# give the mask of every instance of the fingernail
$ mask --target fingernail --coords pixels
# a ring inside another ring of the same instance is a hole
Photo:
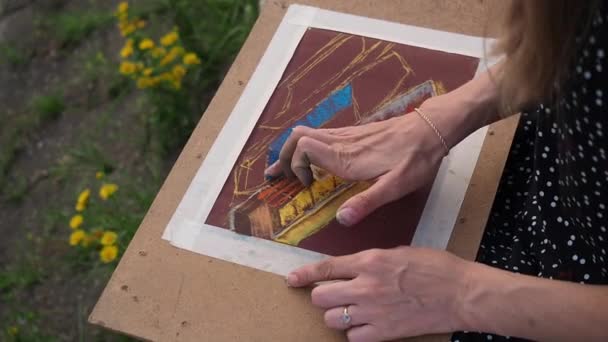
[[[298,278],[296,274],[292,273],[287,276],[287,283],[289,287],[296,285],[298,281]]]
[[[354,210],[350,208],[346,208],[339,210],[336,215],[336,218],[339,223],[345,226],[352,226],[355,222],[356,219]]]

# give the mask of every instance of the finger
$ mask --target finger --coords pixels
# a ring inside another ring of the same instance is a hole
[[[282,172],[288,177],[295,177],[295,175],[291,169],[291,161],[299,140],[304,136],[310,137],[316,140],[328,143],[335,139],[322,130],[318,130],[304,126],[298,126],[293,128],[292,132],[280,151],[279,160]]]
[[[312,303],[316,306],[327,309],[356,303],[362,300],[360,287],[358,287],[355,280],[351,280],[349,281],[342,281],[319,285],[313,289],[311,296]]]
[[[347,200],[339,209],[336,216],[338,222],[345,226],[352,226],[358,223],[374,211],[383,205],[396,200],[403,196],[402,192],[397,184],[397,181],[390,173],[379,178],[371,187]]]
[[[357,276],[354,266],[356,263],[356,255],[347,255],[349,256],[332,257],[319,262],[301,267],[295,270],[288,275],[287,280],[288,285],[294,287],[301,287],[310,285],[318,282],[336,280],[351,279]]]
[[[365,325],[354,327],[348,330],[347,337],[349,342],[376,342],[382,341],[381,333],[377,327],[373,325],[369,324]]]
[[[310,167],[311,164],[322,168],[338,176],[342,176],[342,170],[340,170],[338,157],[333,149],[328,145],[324,143],[308,137],[302,137],[298,142],[292,158],[291,169],[298,178],[304,185],[309,186],[312,182],[314,180],[312,171]]]
[[[370,316],[368,312],[364,312],[367,310],[357,305],[350,305],[346,306],[341,306],[332,308],[326,311],[324,315],[324,320],[326,325],[330,328],[340,330],[346,330],[354,326],[363,325],[369,323]],[[350,322],[345,323],[343,319],[344,312],[344,308],[347,308],[347,312],[351,318]]]
[[[282,174],[283,173],[280,162],[278,161],[277,161],[267,168],[264,172],[265,177],[269,177],[271,178],[276,177]]]

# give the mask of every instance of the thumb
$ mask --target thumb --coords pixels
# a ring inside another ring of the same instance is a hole
[[[393,177],[383,176],[375,183],[371,187],[347,200],[339,209],[336,215],[337,222],[345,226],[352,226],[358,223],[377,209],[385,204],[397,200],[402,196],[396,183],[392,178]]]

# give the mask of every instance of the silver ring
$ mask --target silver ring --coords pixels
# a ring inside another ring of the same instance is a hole
[[[352,318],[348,311],[348,307],[346,306],[345,306],[342,313],[341,318],[342,323],[346,326],[349,326],[352,320]]]

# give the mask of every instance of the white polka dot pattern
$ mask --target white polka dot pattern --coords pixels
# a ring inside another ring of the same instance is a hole
[[[509,271],[541,277],[591,284],[608,284],[608,221],[608,161],[606,151],[608,147],[608,114],[605,95],[608,91],[608,77],[603,71],[607,63],[605,55],[608,48],[608,17],[605,5],[596,15],[586,39],[576,39],[580,46],[570,79],[562,91],[560,100],[552,106],[539,105],[536,109],[523,112],[477,258],[479,262]],[[469,332],[454,334],[452,341],[517,340],[508,337]]]

